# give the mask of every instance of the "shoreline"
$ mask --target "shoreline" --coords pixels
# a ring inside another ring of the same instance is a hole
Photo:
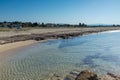
[[[62,38],[63,39],[72,38],[74,37],[87,35],[92,34],[101,33],[118,32],[119,30],[97,30],[95,31],[91,31],[75,32],[65,33],[57,34],[57,36],[54,35],[56,34],[50,34],[49,36],[47,35],[41,36],[44,37],[46,38],[42,39],[40,38],[42,37],[38,35],[40,34],[34,34],[39,36],[35,36],[35,39],[30,40],[18,41],[10,43],[7,43],[0,45],[0,53],[1,57],[6,55],[6,51],[8,55],[9,51],[13,51],[11,50],[15,51],[15,49],[21,49],[23,46],[23,48],[32,44],[35,44],[41,42],[39,43],[45,42],[51,40]],[[104,74],[99,76],[97,73],[94,73],[90,71],[89,73],[89,71],[85,71],[85,74],[84,73],[80,73],[83,71],[78,72],[74,71],[73,70],[71,75],[71,71],[68,75],[66,73],[65,78],[67,80],[67,79],[70,80],[68,79],[73,80],[81,80],[81,76],[79,75],[85,75],[85,77],[84,77],[85,79],[89,77],[87,76],[91,77],[92,74],[93,79],[91,80],[95,79],[93,80],[120,80],[120,79],[119,75],[118,75],[111,73]],[[60,78],[62,78],[63,77],[58,77],[59,75],[55,76],[53,76],[53,78],[54,80],[57,79],[64,80]],[[73,75],[77,73],[78,73],[77,75]],[[93,76],[96,76],[98,77],[94,77]],[[47,36],[49,37],[46,37]]]
[[[104,30],[97,29],[99,30],[94,30],[82,31],[78,31],[80,30],[76,31],[64,32],[61,31],[49,33],[40,34],[36,34],[24,35],[19,35],[7,37],[0,38],[0,53],[7,52],[5,51],[13,50],[17,48],[23,47],[24,46],[28,46],[35,43],[42,42],[54,39],[61,39],[59,38],[64,39],[73,38],[74,37],[86,35],[94,33],[107,32],[112,32],[116,31],[116,29],[108,30],[106,30],[102,29]]]
[[[2,45],[0,45],[0,54],[4,53],[5,51],[5,53],[10,51],[13,50],[17,49],[31,45],[36,43],[40,43],[45,42],[51,40],[55,40],[53,39],[49,39],[45,40],[38,41],[34,40],[29,40],[16,42],[4,44]]]
[[[0,45],[0,53],[7,52],[5,51],[13,50],[17,48],[18,48],[29,45],[36,43],[36,41],[32,40],[26,40],[28,41],[23,41],[11,43],[3,44],[5,45]]]

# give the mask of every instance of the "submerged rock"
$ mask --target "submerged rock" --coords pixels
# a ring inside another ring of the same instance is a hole
[[[63,80],[63,77],[58,74],[54,73],[55,74],[51,74],[49,79],[47,80]]]
[[[74,70],[72,71],[68,74],[64,80],[75,80],[78,75],[80,72],[81,71]]]

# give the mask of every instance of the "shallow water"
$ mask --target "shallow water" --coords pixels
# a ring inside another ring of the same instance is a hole
[[[48,41],[48,42],[34,44],[27,47],[25,47],[10,53],[4,57],[0,57],[0,80],[49,80],[54,76],[54,74],[58,75],[62,77],[68,73],[73,70],[82,70],[87,69],[92,70],[98,73],[99,74],[103,74],[107,72],[111,72],[115,73],[120,74],[120,32],[109,32],[105,33],[94,34],[78,37],[70,39],[64,39]]]

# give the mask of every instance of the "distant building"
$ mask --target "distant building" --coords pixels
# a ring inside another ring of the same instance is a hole
[[[51,23],[47,23],[46,26],[49,27],[56,27],[56,24]]]
[[[21,26],[17,26],[19,25],[15,26],[15,28],[20,29],[23,27]]]
[[[7,27],[12,24],[9,22],[4,22],[3,25],[5,27]]]

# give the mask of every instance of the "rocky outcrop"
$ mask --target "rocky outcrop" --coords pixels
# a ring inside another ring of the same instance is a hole
[[[73,71],[68,74],[64,80],[120,80],[120,76],[110,73],[108,73],[104,75],[99,75],[101,76],[98,75],[94,72],[87,70],[85,70],[80,72],[78,71]]]
[[[98,80],[97,74],[93,72],[86,70],[82,71],[78,74],[78,75],[75,80]]]

